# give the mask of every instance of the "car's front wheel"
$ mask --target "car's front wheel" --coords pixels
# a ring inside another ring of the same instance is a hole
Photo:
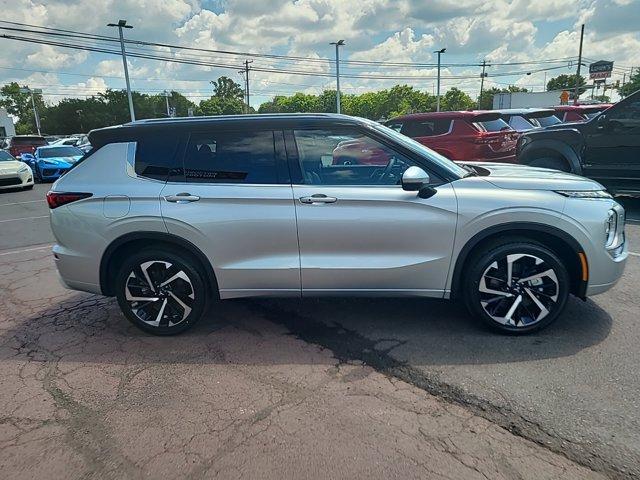
[[[132,255],[121,267],[116,279],[116,294],[119,305],[125,315],[131,322],[144,331],[158,335],[173,335],[188,329],[202,317],[207,301],[207,292],[204,276],[194,261],[168,250],[155,249]]]
[[[504,333],[529,333],[545,327],[554,321],[564,309],[568,298],[570,278],[566,268],[554,252],[542,245],[525,239],[514,239],[495,243],[486,247],[471,258],[465,277],[464,286],[466,304],[472,315],[479,318],[490,327]]]

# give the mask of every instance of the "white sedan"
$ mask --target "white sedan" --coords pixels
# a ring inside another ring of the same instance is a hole
[[[25,163],[17,160],[7,152],[0,150],[0,190],[20,188],[29,189],[33,188],[34,182],[34,176],[30,167]]]

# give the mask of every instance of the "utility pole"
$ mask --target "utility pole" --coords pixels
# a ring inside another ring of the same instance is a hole
[[[118,27],[119,31],[119,36],[120,40],[122,57],[123,61],[125,77],[127,92],[131,121],[135,121],[135,115],[130,84],[126,55],[124,39],[123,32],[123,28],[130,29],[134,27],[126,24],[126,20],[119,20],[117,24],[111,23],[106,26],[113,27]]]
[[[440,110],[440,88],[441,66],[441,54],[445,53],[446,49],[447,48],[442,48],[441,50],[435,51],[432,53],[437,53],[438,57],[437,64],[437,98],[436,111],[439,112]]]
[[[340,93],[340,85],[339,62],[339,47],[345,45],[345,40],[340,40],[336,42],[331,42],[330,45],[335,45],[335,52],[336,74],[336,113],[341,114]]]
[[[36,128],[39,136],[41,134],[41,129],[40,118],[37,110],[35,101],[34,94],[42,94],[42,89],[32,89],[27,87],[25,88],[20,88],[19,91],[21,93],[29,93],[31,97],[32,108],[34,113],[34,119]]]
[[[249,81],[249,71],[250,69],[249,64],[254,62],[253,61],[245,60],[244,64],[245,68],[237,73],[245,74],[245,103],[246,101],[245,109],[245,113],[250,113],[250,104]]]
[[[483,59],[482,66],[481,80],[480,91],[478,99],[478,110],[480,107],[480,103],[482,99],[484,80],[488,75],[485,71],[485,68],[491,65],[487,65],[486,60],[487,59]]]
[[[581,77],[580,71],[581,71],[582,60],[583,42],[585,24],[582,24],[581,29],[578,61],[576,77],[574,95],[574,105],[578,105],[579,88],[579,84]]]

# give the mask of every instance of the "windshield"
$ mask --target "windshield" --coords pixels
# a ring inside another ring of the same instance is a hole
[[[85,153],[83,151],[75,147],[69,146],[64,147],[50,148],[44,148],[38,150],[38,155],[41,158],[66,157],[81,156]]]
[[[47,142],[44,137],[39,137],[35,136],[29,137],[26,136],[22,137],[13,137],[11,140],[12,145],[47,145]]]
[[[561,121],[557,116],[553,115],[548,115],[550,116],[531,118],[530,120],[533,124],[542,127],[544,127],[561,123]]]
[[[388,127],[372,121],[365,120],[368,125],[379,131],[387,136],[392,138],[399,143],[409,149],[425,157],[434,163],[445,169],[451,173],[461,178],[467,175],[468,171],[459,166],[452,161],[434,151],[418,142]]]
[[[5,151],[0,150],[0,161],[15,161],[16,159],[7,152]]]

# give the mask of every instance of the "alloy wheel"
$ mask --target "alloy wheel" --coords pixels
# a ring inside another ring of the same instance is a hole
[[[133,314],[139,319],[148,325],[154,327],[171,327],[179,324],[187,318],[193,309],[195,294],[191,280],[185,271],[177,265],[162,260],[150,260],[142,263],[131,271],[127,278],[125,286],[125,298]]]
[[[485,270],[479,283],[480,302],[483,309],[494,321],[506,326],[520,328],[529,327],[539,322],[549,315],[555,308],[559,299],[560,287],[557,274],[551,266],[541,258],[531,254],[516,254],[507,255],[500,259],[493,261]]]

